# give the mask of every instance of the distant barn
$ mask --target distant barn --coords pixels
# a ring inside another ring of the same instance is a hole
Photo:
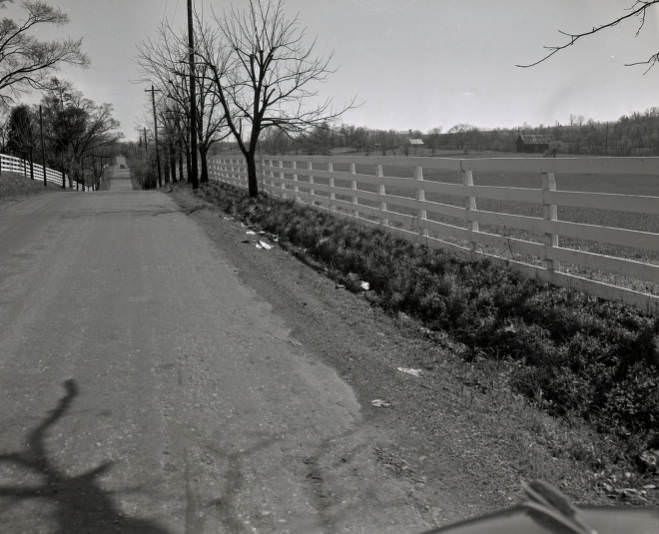
[[[549,136],[540,134],[519,134],[516,142],[517,152],[538,153],[543,153],[547,151],[551,141]]]
[[[409,154],[410,148],[412,149],[412,153],[416,155],[418,148],[423,148],[424,144],[423,140],[419,138],[408,138],[404,148],[405,154]]]

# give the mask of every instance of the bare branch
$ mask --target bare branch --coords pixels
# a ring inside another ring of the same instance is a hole
[[[82,40],[42,41],[29,33],[39,26],[48,24],[61,25],[68,22],[68,17],[60,10],[52,7],[42,1],[26,1],[22,3],[26,13],[25,18],[18,22],[8,18],[0,20],[0,99],[10,102],[18,93],[32,88],[41,89],[46,88],[48,78],[59,65],[64,63],[85,66],[90,62],[87,57],[81,50]]]
[[[566,32],[559,29],[559,33],[567,37],[568,41],[562,44],[553,46],[545,46],[544,48],[550,51],[547,54],[536,61],[526,64],[517,64],[516,66],[522,68],[530,68],[546,61],[560,51],[573,45],[581,38],[590,36],[603,30],[616,26],[622,22],[633,17],[639,17],[640,21],[635,34],[638,36],[645,25],[647,9],[659,2],[659,0],[636,0],[630,8],[626,9],[627,13],[620,16],[606,23],[594,27],[588,31],[578,33]],[[656,61],[652,61],[652,55],[649,60],[629,64],[629,65],[650,64],[650,68]]]

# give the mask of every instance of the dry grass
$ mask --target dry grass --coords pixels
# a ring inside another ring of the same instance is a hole
[[[0,198],[10,198],[41,193],[45,191],[58,191],[61,189],[49,183],[48,187],[44,187],[43,182],[39,180],[33,180],[20,174],[3,172],[0,176]]]

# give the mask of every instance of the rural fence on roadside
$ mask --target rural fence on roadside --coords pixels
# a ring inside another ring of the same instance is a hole
[[[0,154],[0,173],[9,172],[22,175],[28,178],[32,177],[34,180],[43,181],[43,166],[35,162],[4,154]],[[46,182],[60,187],[69,182],[67,178],[63,183],[62,172],[46,167]],[[83,190],[83,185],[74,180],[72,180],[72,187],[78,190]]]
[[[467,159],[412,157],[356,157],[294,156],[263,156],[258,163],[258,179],[261,190],[271,195],[296,201],[387,230],[398,236],[436,248],[446,248],[503,262],[526,275],[560,286],[582,290],[597,297],[626,302],[654,314],[659,313],[659,158],[499,158]],[[209,163],[209,179],[247,187],[247,171],[244,158],[237,156],[213,158]]]

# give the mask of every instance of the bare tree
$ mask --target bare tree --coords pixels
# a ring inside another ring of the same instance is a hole
[[[333,111],[330,98],[318,103],[317,83],[323,81],[333,72],[330,66],[331,57],[317,57],[314,52],[315,41],[305,45],[305,32],[297,17],[287,18],[281,0],[250,0],[244,9],[233,8],[221,17],[215,15],[216,30],[205,28],[201,33],[196,52],[201,62],[208,66],[213,84],[212,90],[218,96],[226,117],[227,124],[246,160],[248,175],[249,196],[258,195],[258,187],[255,158],[260,135],[269,128],[276,128],[287,134],[299,133],[337,118],[352,106],[353,102],[338,111]]]
[[[60,10],[50,6],[44,1],[22,1],[25,12],[24,20],[16,21],[8,17],[0,20],[0,102],[12,101],[20,92],[31,89],[42,89],[47,88],[51,73],[62,63],[81,65],[88,65],[88,59],[81,50],[82,40],[65,39],[60,41],[41,41],[31,33],[42,25],[61,25],[68,22],[68,17]],[[10,0],[0,0],[0,8],[4,8]]]
[[[83,158],[88,157],[115,144],[122,135],[116,131],[120,124],[112,117],[112,105],[104,103],[100,105],[85,97],[68,82],[62,83],[58,81],[61,87],[66,87],[66,91],[62,93],[59,100],[51,94],[46,94],[42,101],[43,106],[48,110],[44,117],[52,123],[46,127],[52,131],[51,140],[55,149],[66,161],[66,167],[75,177],[79,176],[83,169]],[[69,175],[70,184],[73,176]]]
[[[526,68],[535,66],[547,60],[557,53],[575,44],[578,40],[592,35],[616,26],[625,21],[632,19],[637,19],[636,35],[637,37],[645,26],[647,11],[656,4],[659,4],[659,0],[635,0],[629,8],[624,9],[625,12],[614,18],[604,23],[594,26],[589,30],[581,32],[567,32],[559,29],[559,33],[568,39],[563,43],[558,45],[552,45],[543,47],[548,51],[545,55],[532,63],[515,65],[519,67]],[[644,60],[636,61],[626,64],[626,66],[641,65],[647,65],[649,71],[659,60],[659,51],[654,53]]]
[[[177,111],[184,115],[183,119],[189,120],[189,87],[186,80],[186,69],[185,56],[187,52],[187,37],[178,34],[165,20],[160,26],[157,41],[147,40],[139,47],[138,62],[143,70],[158,86],[170,103],[163,106],[163,111],[166,107],[170,112]],[[196,118],[197,145],[201,162],[200,182],[208,182],[208,153],[212,145],[228,136],[230,131],[225,131],[226,126],[224,114],[217,94],[211,90],[212,84],[208,65],[200,62],[195,65],[195,77],[197,81],[196,102]]]

